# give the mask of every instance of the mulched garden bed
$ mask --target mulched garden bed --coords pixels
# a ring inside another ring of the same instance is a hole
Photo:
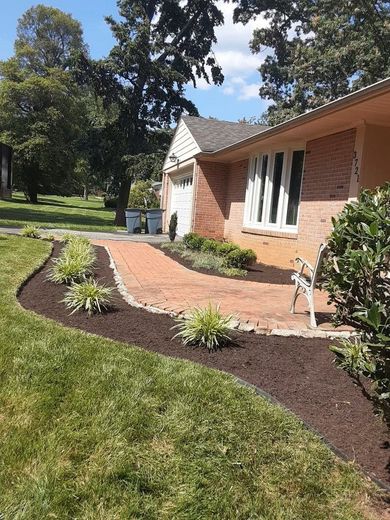
[[[283,269],[261,263],[257,263],[247,268],[248,270],[246,277],[234,277],[219,273],[219,271],[202,268],[193,267],[192,262],[188,259],[181,257],[179,253],[167,249],[161,248],[161,244],[149,244],[161,251],[167,256],[187,268],[200,273],[205,274],[222,277],[223,278],[235,278],[262,283],[291,285],[294,283],[291,279],[291,275],[295,270]]]
[[[50,259],[45,267],[28,281],[21,291],[19,299],[24,307],[69,326],[144,348],[148,350],[173,357],[186,359],[228,372],[266,391],[318,431],[335,446],[358,463],[374,477],[390,484],[390,469],[389,462],[390,448],[388,431],[384,423],[374,415],[372,403],[366,398],[345,372],[335,367],[332,353],[328,350],[329,340],[255,335],[251,333],[237,333],[238,346],[225,349],[209,354],[207,350],[184,347],[179,340],[172,340],[174,320],[167,315],[151,313],[145,310],[129,306],[116,291],[115,309],[105,314],[90,317],[81,311],[70,316],[62,301],[66,287],[46,281],[48,268],[51,263]],[[108,256],[104,248],[97,247],[98,261],[97,278],[108,285],[115,286]],[[60,245],[55,243],[53,257],[59,253]]]

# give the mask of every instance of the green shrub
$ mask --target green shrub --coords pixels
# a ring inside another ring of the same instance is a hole
[[[216,255],[208,253],[198,252],[196,254],[192,253],[193,254],[192,258],[193,268],[201,268],[211,270],[220,271],[223,267],[223,259]]]
[[[110,197],[106,196],[105,198],[104,196],[104,206],[105,208],[116,209],[118,199],[115,197]]]
[[[230,277],[245,277],[248,273],[246,269],[235,268],[231,267],[229,268],[222,266],[219,270],[220,273]]]
[[[202,244],[201,247],[201,251],[207,253],[217,253],[220,243],[215,240],[211,239],[205,239]]]
[[[24,237],[38,239],[41,237],[40,228],[35,226],[29,225],[25,225],[21,231],[21,235]]]
[[[170,219],[169,228],[169,237],[171,242],[173,242],[174,241],[176,237],[178,220],[177,212],[175,212],[171,215]]]
[[[173,327],[180,330],[173,338],[180,337],[185,345],[206,347],[210,351],[215,350],[231,342],[231,338],[229,333],[232,329],[233,316],[224,316],[220,313],[219,306],[214,308],[210,302],[206,308],[196,308],[191,311],[188,316],[181,317],[176,320],[179,323]]]
[[[256,262],[256,255],[254,251],[250,249],[236,249],[229,252],[224,258],[224,264],[226,268],[234,268],[243,269],[248,266]]]
[[[224,243],[219,243],[217,253],[222,256],[226,256],[228,254],[232,251],[234,251],[240,249],[239,246],[231,242],[222,242]]]
[[[191,232],[186,234],[183,238],[183,242],[188,249],[200,251],[204,241],[207,239],[195,233]]]
[[[354,326],[360,334],[359,348],[347,342],[342,343],[333,349],[337,356],[336,360],[340,366],[356,376],[363,375],[370,378],[374,384],[374,388],[382,399],[390,399],[390,182],[384,186],[373,191],[366,190],[361,193],[357,202],[348,203],[337,219],[333,219],[333,229],[328,242],[330,252],[324,263],[322,287],[328,291],[329,299],[336,307],[334,320],[337,325],[346,324]]]
[[[93,279],[89,279],[78,283],[73,283],[65,295],[64,301],[68,309],[73,309],[71,314],[81,309],[85,310],[90,315],[94,313],[100,313],[104,310],[107,310],[111,303],[112,299],[112,293],[113,289],[100,284]]]
[[[42,237],[42,239],[46,241],[53,242],[55,240],[55,236],[52,234],[48,234]]]

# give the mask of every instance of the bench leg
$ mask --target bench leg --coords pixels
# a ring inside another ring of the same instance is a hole
[[[316,328],[317,328],[317,324],[315,315],[314,304],[314,296],[311,292],[310,294],[308,294],[309,305],[310,313],[310,323],[311,327]]]
[[[297,298],[299,295],[299,286],[297,285],[296,284],[295,289],[293,295],[291,304],[290,309],[290,313],[294,314],[295,312],[295,306]]]

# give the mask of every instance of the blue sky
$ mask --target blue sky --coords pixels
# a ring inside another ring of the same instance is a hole
[[[218,43],[214,50],[225,76],[225,82],[221,87],[211,86],[201,81],[197,89],[187,87],[188,96],[196,105],[201,115],[234,121],[242,117],[260,116],[268,104],[258,96],[258,90],[260,83],[260,77],[257,70],[264,56],[252,55],[249,50],[248,44],[254,28],[264,24],[263,20],[254,21],[244,27],[240,24],[233,25],[231,21],[233,6],[220,2],[220,6],[225,16],[225,26],[217,29]],[[5,59],[13,55],[13,45],[15,38],[17,21],[24,11],[37,3],[53,6],[71,14],[82,23],[85,39],[94,58],[99,58],[107,54],[114,43],[109,29],[104,20],[104,16],[110,14],[117,15],[116,0],[55,0],[34,2],[30,0],[4,0],[1,17],[0,44],[0,59]]]

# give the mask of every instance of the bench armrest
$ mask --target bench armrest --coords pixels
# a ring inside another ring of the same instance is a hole
[[[310,263],[303,259],[299,257],[297,257],[294,262],[301,263],[301,268],[299,272],[299,274],[302,274],[305,268],[309,268],[308,269],[311,273],[312,277],[314,273],[314,268],[312,267]]]

